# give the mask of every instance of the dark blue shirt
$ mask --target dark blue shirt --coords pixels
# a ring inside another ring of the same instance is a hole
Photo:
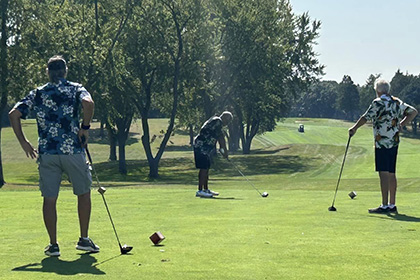
[[[195,137],[194,142],[194,148],[200,149],[201,153],[206,154],[210,154],[216,147],[217,140],[223,135],[223,123],[220,117],[216,116],[213,116],[204,123],[200,130],[199,134]]]
[[[23,114],[21,118],[26,119],[30,110],[35,111],[38,129],[38,152],[41,154],[75,154],[82,153],[83,149],[78,138],[79,124],[79,115],[82,99],[91,95],[82,85],[61,79],[58,84],[48,83],[32,91],[24,98],[14,106]]]

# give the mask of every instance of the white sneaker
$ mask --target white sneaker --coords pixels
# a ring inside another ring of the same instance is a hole
[[[206,192],[202,190],[196,192],[196,197],[202,197],[209,198],[213,197],[213,194]]]
[[[207,193],[209,193],[213,195],[214,196],[218,196],[219,194],[219,192],[216,192],[209,189],[205,190],[203,190]]]

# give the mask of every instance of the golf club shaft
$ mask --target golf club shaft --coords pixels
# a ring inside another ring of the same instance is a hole
[[[97,182],[98,187],[101,187],[98,176],[97,175],[95,168],[94,168],[92,159],[88,149],[87,146],[85,147],[88,158],[92,168],[94,174]]]
[[[108,207],[103,193],[101,193],[102,198],[107,211],[109,217],[115,234],[120,248],[121,249],[122,247],[114,224]],[[86,153],[90,162],[93,172],[95,175],[97,183],[99,188],[101,187],[95,168],[94,168],[92,159],[89,151],[86,145],[85,150],[86,148]]]
[[[334,198],[332,204],[333,207],[334,205],[338,189],[338,187],[340,182],[343,169],[346,157],[350,142],[351,136],[349,136],[348,141],[346,147],[345,153],[343,159],[342,166],[341,164],[341,169],[339,175],[339,176],[336,187]]]
[[[101,193],[103,200],[104,203],[109,217],[115,234],[119,245],[120,249],[122,248],[117,232],[115,228],[115,226],[112,219],[110,212],[105,199],[104,194]]]
[[[262,197],[262,194],[254,185],[243,173],[231,160],[227,159],[227,161],[231,163],[235,168],[247,181]]]

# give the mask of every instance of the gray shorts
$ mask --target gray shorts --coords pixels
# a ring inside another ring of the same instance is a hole
[[[84,154],[62,155],[44,155],[40,154],[38,159],[39,179],[39,185],[43,197],[58,197],[63,172],[67,175],[73,187],[73,193],[76,195],[81,195],[89,192],[92,184],[92,178],[90,170]]]

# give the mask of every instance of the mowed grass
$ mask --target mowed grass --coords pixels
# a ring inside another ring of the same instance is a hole
[[[312,119],[286,119],[275,131],[256,137],[251,155],[232,155],[231,159],[261,191],[269,192],[269,197],[263,199],[230,164],[222,159],[216,159],[210,180],[211,188],[222,193],[217,199],[202,199],[194,197],[197,173],[194,168],[192,153],[188,148],[188,136],[180,132],[176,133],[162,160],[159,180],[148,180],[147,175],[148,169],[139,139],[140,126],[135,125],[127,147],[128,175],[118,175],[118,163],[107,162],[108,148],[94,130],[91,149],[100,179],[107,188],[105,195],[121,241],[135,247],[130,255],[120,255],[117,243],[100,195],[96,191],[92,193],[93,205],[90,235],[101,248],[100,254],[84,255],[73,248],[79,235],[76,207],[76,199],[67,183],[62,189],[58,204],[58,235],[62,256],[58,258],[46,258],[42,251],[49,241],[42,221],[42,199],[37,188],[37,171],[35,162],[25,157],[9,128],[3,129],[2,138],[3,164],[7,185],[0,190],[2,201],[0,205],[1,251],[0,279],[89,279],[100,277],[111,279],[412,279],[418,279],[420,216],[418,162],[420,140],[413,138],[403,138],[400,146],[398,168],[399,188],[398,199],[399,215],[369,215],[366,209],[380,205],[379,183],[373,165],[373,145],[371,127],[362,127],[351,142],[336,202],[337,212],[329,212],[347,140],[347,130],[351,123],[334,120]],[[166,237],[161,246],[153,246],[148,237],[156,231],[161,231]],[[33,122],[27,121],[25,131],[32,142],[36,144],[36,129]],[[153,126],[155,135],[166,125],[166,120],[154,120]],[[298,123],[305,124],[305,133],[297,133]],[[346,195],[354,190],[358,195],[353,201]]]

